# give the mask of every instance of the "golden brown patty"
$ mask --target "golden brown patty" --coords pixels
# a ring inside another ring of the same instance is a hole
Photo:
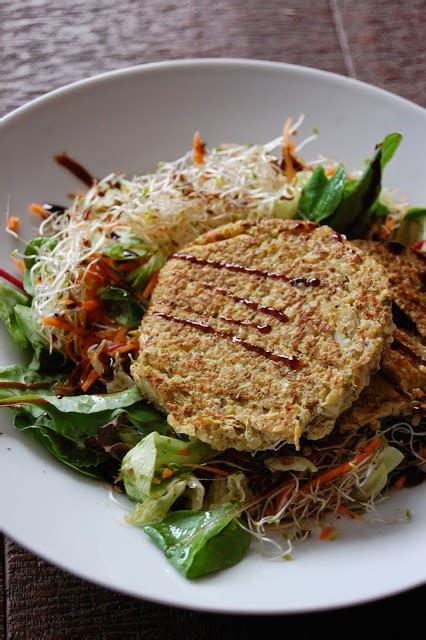
[[[379,420],[392,416],[410,417],[426,406],[426,323],[426,298],[424,285],[426,277],[426,262],[424,258],[411,249],[395,243],[384,244],[379,242],[356,240],[354,244],[368,253],[383,265],[390,279],[389,287],[393,302],[393,316],[396,327],[394,331],[392,344],[385,348],[381,364],[381,370],[372,378],[371,383],[363,392],[359,398],[339,419],[339,426],[343,429],[358,428],[367,424],[377,424]]]
[[[410,248],[405,248],[398,243],[385,243],[362,240],[356,240],[353,244],[369,254],[376,260],[382,264],[389,279],[389,286],[393,300],[400,312],[400,322],[405,323],[409,327],[411,321],[420,335],[426,338],[426,259]],[[394,320],[398,323],[398,318]]]
[[[368,383],[371,372],[377,369],[384,345],[389,341],[392,327],[387,279],[377,263],[328,227],[298,221],[262,220],[256,223],[241,222],[227,225],[206,234],[171,258],[162,270],[140,333],[141,353],[131,371],[143,394],[168,415],[169,424],[178,432],[198,437],[220,450],[232,447],[244,450],[271,448],[283,441],[298,444],[301,434],[318,439],[331,430],[338,415],[350,405]]]

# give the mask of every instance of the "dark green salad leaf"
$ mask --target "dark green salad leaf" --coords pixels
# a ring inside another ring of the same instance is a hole
[[[340,164],[332,177],[328,180],[322,166],[317,167],[303,190],[299,207],[302,217],[327,224],[340,233],[344,233],[350,238],[361,237],[372,215],[384,215],[385,208],[377,202],[381,189],[382,172],[400,144],[402,137],[400,133],[391,133],[377,146],[373,158],[369,160],[363,173],[358,180],[347,178],[344,167]]]
[[[69,466],[94,477],[105,477],[105,463],[115,460],[114,472],[118,472],[119,466],[117,461],[143,437],[153,430],[167,430],[167,424],[163,416],[143,402],[136,387],[120,392],[102,395],[86,395],[67,397],[56,397],[52,385],[54,380],[33,371],[25,372],[23,367],[13,366],[0,370],[0,406],[9,406],[16,411],[14,426],[20,430],[32,430],[53,455]],[[37,385],[46,384],[47,389],[33,389]],[[106,430],[109,437],[113,436],[114,442],[106,441]],[[18,386],[23,384],[29,385],[26,389]],[[112,448],[112,444],[123,446]],[[123,454],[118,457],[118,449]]]
[[[208,511],[179,511],[172,513],[160,522],[145,526],[144,530],[153,541],[165,554],[170,563],[182,574],[187,578],[193,579],[212,572],[228,568],[239,562],[247,552],[251,539],[250,534],[239,526],[237,518],[237,508],[233,506],[227,506]]]
[[[373,217],[386,218],[389,214],[389,209],[384,205],[377,200],[375,202],[370,209],[370,215]]]
[[[343,165],[339,165],[331,179],[327,179],[323,166],[319,165],[315,170],[310,179],[303,192],[299,207],[305,218],[316,222],[320,222],[329,216],[336,210],[342,199],[346,182],[346,172]]]
[[[363,233],[369,222],[371,208],[376,201],[381,191],[381,183],[383,170],[392,157],[401,142],[402,136],[398,133],[391,133],[377,146],[374,156],[369,160],[363,173],[357,181],[348,181],[346,191],[340,204],[330,217],[326,220],[327,224],[340,233],[344,233],[350,238],[362,237]]]
[[[407,210],[404,217],[404,220],[411,220],[420,218],[424,216],[426,216],[426,208],[422,207],[412,207]]]
[[[130,327],[135,327],[139,326],[141,319],[146,311],[146,307],[126,290],[116,286],[109,286],[101,288],[98,292],[99,297],[104,300],[107,304],[110,315],[117,323]]]

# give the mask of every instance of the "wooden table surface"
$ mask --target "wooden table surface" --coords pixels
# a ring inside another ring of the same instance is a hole
[[[69,82],[101,72],[140,63],[175,58],[224,56],[268,59],[316,67],[361,79],[397,93],[424,106],[426,102],[426,58],[424,45],[426,5],[424,0],[235,0],[74,0],[0,0],[0,116],[43,93]],[[0,608],[0,636],[9,640],[80,638],[107,640],[114,638],[159,640],[228,638],[269,637],[297,634],[300,639],[339,636],[351,630],[368,631],[372,615],[382,629],[390,620],[395,638],[400,628],[408,632],[424,625],[421,604],[425,592],[418,589],[382,602],[327,614],[263,618],[246,618],[193,613],[134,600],[92,585],[59,570],[22,549],[6,537],[2,544],[0,584],[4,607]]]

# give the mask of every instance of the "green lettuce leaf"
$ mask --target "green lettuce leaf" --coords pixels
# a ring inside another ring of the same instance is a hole
[[[185,475],[175,478],[166,486],[163,494],[152,498],[147,498],[142,502],[138,503],[130,514],[126,519],[130,524],[141,527],[149,523],[156,522],[164,519],[178,498],[184,498],[188,504],[187,507],[194,511],[200,510],[202,506],[204,495],[204,487],[198,479],[191,475],[185,474]]]
[[[165,260],[165,256],[161,252],[157,252],[151,256],[147,262],[126,274],[126,279],[133,288],[139,291],[143,290],[147,283],[149,278],[154,271],[158,271],[164,264]]]
[[[413,245],[421,241],[426,242],[426,209],[418,208],[412,208],[407,211],[399,226],[393,239],[398,242],[407,246]]]
[[[53,250],[57,243],[57,239],[50,237],[36,237],[29,241],[25,249],[24,258],[25,270],[23,280],[25,289],[30,295],[34,295],[35,291],[34,274],[31,270],[39,258],[41,249],[43,249],[43,252]]]
[[[210,511],[179,511],[172,513],[159,523],[151,524],[144,527],[144,531],[165,554],[170,563],[184,576],[191,579],[233,566],[243,558],[249,547],[251,538],[249,534],[239,526],[236,516],[236,508],[227,506]]]
[[[138,327],[143,316],[147,308],[126,290],[116,286],[102,287],[98,292],[99,297],[106,302],[110,315],[120,324],[130,327]]]
[[[290,455],[292,456],[278,456],[265,459],[265,465],[273,472],[295,471],[310,472],[316,472],[317,468],[310,460],[304,457]]]
[[[300,210],[305,218],[316,222],[320,222],[332,215],[341,202],[343,196],[346,183],[346,172],[343,165],[339,165],[331,178],[327,179],[324,169],[320,164],[315,170],[305,188],[300,203]]]
[[[144,241],[124,231],[121,231],[120,235],[103,250],[103,254],[114,260],[121,261],[127,261],[145,257],[151,255],[153,251],[152,246],[147,245]]]
[[[216,452],[208,445],[198,440],[186,441],[162,435],[153,431],[126,454],[121,467],[121,476],[124,482],[126,492],[131,499],[142,501],[149,497],[155,497],[164,494],[168,485],[173,481],[177,474],[189,472],[190,465],[198,464],[212,456]],[[163,473],[166,468],[173,473],[165,477]]]
[[[243,473],[241,471],[230,474],[226,477],[218,479],[211,483],[206,502],[206,506],[210,509],[218,506],[235,503],[236,502],[242,502],[246,499],[248,491],[248,483],[246,478]]]
[[[117,473],[122,456],[152,430],[165,431],[169,428],[164,417],[141,400],[140,392],[135,388],[112,394],[60,397],[55,396],[53,389],[39,390],[15,388],[17,383],[33,384],[43,381],[50,386],[55,380],[30,370],[25,373],[22,367],[15,366],[0,370],[0,382],[11,385],[0,385],[0,405],[7,406],[17,411],[14,424],[20,430],[30,430],[58,459],[72,467],[92,476],[105,477],[105,463],[115,461],[112,467]],[[96,469],[103,465],[98,474]]]
[[[411,220],[421,218],[425,216],[426,216],[426,208],[422,207],[412,207],[407,210],[404,217],[404,220]]]
[[[360,489],[357,489],[354,493],[354,497],[363,500],[369,499],[378,495],[387,485],[389,473],[395,469],[401,462],[404,458],[403,453],[397,448],[390,446],[386,446],[377,458],[374,465],[374,468]]]
[[[2,320],[7,330],[16,344],[22,348],[27,349],[30,345],[26,332],[20,321],[16,311],[16,307],[26,308],[29,303],[29,299],[22,293],[13,287],[0,280],[0,320]]]
[[[15,313],[19,327],[26,337],[29,344],[33,351],[33,358],[28,368],[35,370],[60,371],[66,364],[66,359],[63,353],[55,350],[50,354],[48,342],[42,334],[34,321],[32,310],[29,306],[15,305]]]
[[[344,233],[350,238],[362,237],[370,219],[372,207],[380,194],[382,174],[383,170],[394,154],[401,141],[402,137],[400,133],[391,133],[377,146],[374,156],[369,160],[363,173],[358,180],[348,182],[341,202],[333,214],[325,220],[327,224],[340,233]]]

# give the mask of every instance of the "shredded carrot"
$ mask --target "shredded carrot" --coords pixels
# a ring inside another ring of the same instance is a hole
[[[343,505],[339,505],[336,509],[337,512],[343,515],[345,515],[353,519],[358,519],[360,518],[359,514],[348,508]]]
[[[60,318],[50,317],[46,317],[42,319],[42,323],[45,325],[65,330],[71,333],[75,333],[79,335],[86,335],[86,330],[71,323],[65,320]]]
[[[48,211],[41,205],[37,203],[31,203],[29,206],[29,211],[43,218],[47,218],[49,215]]]
[[[19,230],[20,226],[20,221],[19,217],[15,216],[11,216],[8,220],[8,229],[13,232],[17,232]]]
[[[123,325],[118,328],[118,329],[114,335],[113,339],[113,343],[123,343],[126,337],[127,332],[129,328]]]
[[[336,532],[336,530],[332,527],[326,526],[328,527],[323,528],[319,536],[320,540],[329,540]]]
[[[334,167],[329,167],[325,172],[327,176],[332,176],[336,172],[336,168]]]
[[[284,167],[284,172],[286,177],[289,181],[293,180],[296,175],[296,170],[295,170],[293,161],[294,143],[290,139],[290,132],[292,124],[292,119],[290,116],[286,121],[283,128],[282,163]]]
[[[186,456],[191,455],[191,451],[187,449],[181,449],[177,451],[176,450],[177,455],[181,455]]]
[[[116,333],[116,329],[114,328],[110,328],[112,329],[107,329],[96,331],[95,335],[99,338],[104,339],[113,339]]]
[[[320,487],[345,474],[353,470],[353,468],[357,466],[372,454],[375,450],[381,446],[382,442],[380,438],[377,436],[372,439],[363,452],[359,454],[350,462],[343,463],[317,477],[315,477],[306,482],[301,488],[302,492],[308,491],[313,487]]]
[[[61,301],[64,306],[71,306],[75,305],[75,301],[72,299],[66,299]]]
[[[123,262],[115,267],[120,273],[131,271],[137,268],[146,262],[147,262],[148,258],[146,257],[142,257],[142,258],[131,260],[124,262]]]
[[[80,381],[80,386],[83,391],[86,392],[99,377],[99,373],[92,369],[88,376],[86,378],[82,384]]]
[[[104,277],[105,281],[111,281],[115,284],[119,284],[122,288],[127,289],[129,288],[127,282],[122,278],[120,274],[112,265],[113,263],[109,259],[102,256],[98,264],[101,273]]]
[[[73,337],[69,334],[66,339],[65,348],[65,352],[68,358],[76,364],[78,363],[78,361],[72,348]]]
[[[11,256],[11,258],[17,269],[21,274],[23,274],[25,270],[25,264],[23,260],[15,257],[16,256]]]
[[[85,310],[89,311],[93,311],[99,309],[102,305],[102,301],[98,299],[94,299],[92,300],[86,300],[81,302],[81,307]]]
[[[203,164],[204,160],[206,145],[202,141],[199,131],[195,131],[193,138],[193,155],[195,164],[199,165]]]
[[[406,485],[407,477],[405,474],[402,474],[397,480],[394,485],[396,489],[402,489]]]
[[[142,297],[146,299],[149,299],[153,291],[158,280],[159,271],[153,271],[149,279],[147,284],[144,289],[142,293]]]
[[[108,352],[111,353],[115,354],[120,353],[125,353],[131,351],[140,349],[139,348],[139,343],[135,342],[130,342],[125,344],[119,345],[112,345],[108,348]]]
[[[165,468],[162,472],[162,478],[166,479],[171,477],[173,475],[173,471],[171,469],[167,468]]]

